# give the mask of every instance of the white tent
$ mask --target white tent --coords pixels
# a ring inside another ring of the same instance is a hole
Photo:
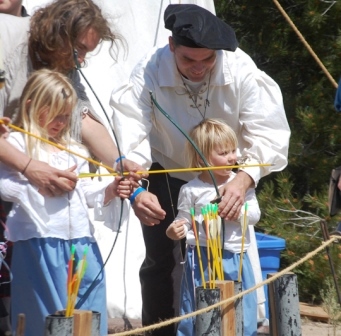
[[[130,72],[139,59],[154,46],[161,46],[167,43],[170,32],[163,27],[163,14],[166,7],[171,3],[195,3],[215,13],[213,0],[166,0],[95,0],[101,7],[106,15],[111,19],[114,29],[122,35],[127,43],[126,58],[122,51],[115,65],[108,52],[106,43],[92,54],[95,54],[87,60],[88,66],[82,70],[94,90],[111,121],[112,112],[109,106],[110,94],[115,85],[127,79]],[[131,210],[130,214],[122,227],[106,267],[108,313],[110,317],[118,317],[125,316],[129,318],[140,318],[141,310],[141,299],[139,277],[139,269],[144,257],[145,251],[140,224]],[[104,260],[106,260],[115,240],[116,233],[103,226],[102,223],[96,222],[96,235]],[[50,0],[23,0],[23,4],[31,15],[37,7],[45,6]],[[106,123],[106,118],[92,92],[87,88],[87,92],[93,106]]]

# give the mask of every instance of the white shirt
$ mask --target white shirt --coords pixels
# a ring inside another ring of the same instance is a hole
[[[178,205],[178,214],[175,220],[181,219],[185,219],[187,223],[187,243],[191,245],[196,245],[195,236],[192,227],[192,218],[190,212],[192,206],[195,210],[195,221],[199,223],[198,228],[199,246],[206,246],[207,238],[204,228],[203,221],[203,216],[200,209],[210,203],[216,196],[216,191],[214,186],[210,183],[206,183],[197,178],[197,177],[182,186],[179,194]],[[233,253],[240,253],[242,246],[242,234],[243,216],[241,216],[240,221],[225,221],[224,244],[223,248]],[[245,198],[245,202],[247,202],[247,211],[248,225],[254,225],[260,220],[260,211],[257,199],[255,193],[255,189],[251,188],[247,191]],[[244,244],[244,252],[250,247],[250,232],[248,229],[246,232]],[[235,177],[235,173],[232,173],[230,178],[226,182],[226,183]]]
[[[30,184],[28,180],[20,173],[1,163],[0,164],[0,194],[3,199],[14,203],[12,209],[7,218],[6,227],[7,225],[6,237],[11,241],[25,240],[31,238],[50,237],[54,237],[67,240],[75,238],[88,237],[93,237],[93,227],[88,214],[88,207],[101,206],[104,205],[96,200],[99,198],[103,199],[104,191],[108,184],[97,183],[93,183],[91,178],[80,178],[78,181],[74,190],[59,197],[45,197],[39,193],[36,187]],[[89,172],[88,162],[81,158],[65,151],[51,152],[40,150],[40,160],[46,162],[57,169],[64,170],[76,164],[75,174],[83,173]],[[26,145],[22,133],[16,132],[10,134],[8,141],[17,148],[24,152]],[[74,145],[69,149],[86,157],[88,152],[78,146]]]
[[[187,133],[203,119],[187,94],[183,94],[184,88],[182,80],[175,63],[173,54],[168,45],[162,48],[153,50],[136,66],[131,75],[129,82],[114,90],[111,99],[111,105],[114,110],[113,114],[114,122],[122,152],[130,159],[148,168],[152,161],[157,161],[166,169],[186,167],[184,152],[186,139],[181,133],[152,103],[150,96],[151,91],[158,103],[183,130]],[[284,110],[281,92],[277,84],[263,72],[259,70],[249,56],[238,48],[235,52],[217,51],[216,65],[212,71],[208,95],[209,105],[206,112],[206,118],[219,118],[225,120],[230,127],[236,132],[238,139],[238,157],[248,157],[246,164],[257,163],[269,163],[274,165],[270,167],[256,167],[244,169],[253,179],[257,185],[260,178],[272,172],[284,169],[287,164],[287,160],[290,131]],[[193,173],[177,173],[172,176],[188,181],[194,177]],[[206,99],[205,92],[202,99]]]

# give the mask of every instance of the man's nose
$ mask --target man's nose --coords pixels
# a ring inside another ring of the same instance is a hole
[[[86,54],[85,52],[79,52],[78,55],[78,61],[80,64],[84,62]]]

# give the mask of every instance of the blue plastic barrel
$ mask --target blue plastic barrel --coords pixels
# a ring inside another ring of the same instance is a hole
[[[285,239],[274,236],[269,235],[256,232],[256,237],[260,261],[263,280],[267,279],[267,273],[274,273],[278,272],[280,265],[280,252],[285,249]],[[265,305],[266,311],[266,317],[269,318],[268,293],[267,286],[264,286],[265,295],[266,299]]]

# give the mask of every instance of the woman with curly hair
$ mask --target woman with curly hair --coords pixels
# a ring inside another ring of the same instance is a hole
[[[14,119],[17,113],[19,99],[27,79],[34,70],[45,68],[61,72],[69,77],[78,97],[78,103],[73,115],[72,135],[85,144],[91,153],[108,166],[113,167],[114,163],[121,160],[117,148],[108,132],[91,106],[84,87],[81,83],[77,68],[84,64],[86,55],[104,41],[108,41],[110,45],[110,52],[114,61],[117,55],[119,41],[124,45],[124,41],[119,35],[112,32],[109,21],[104,16],[100,8],[92,0],[57,0],[37,10],[32,17],[21,18],[10,15],[0,14],[0,37],[2,44],[0,55],[5,73],[4,78],[4,88],[0,90],[0,116],[6,116]],[[31,177],[32,183],[40,187],[47,187],[52,195],[60,193],[64,188],[54,181],[56,173],[52,168],[45,178],[45,186],[40,181],[43,177],[35,175]],[[141,168],[131,161],[122,158],[123,168],[129,172]],[[30,166],[27,171],[29,175]]]

